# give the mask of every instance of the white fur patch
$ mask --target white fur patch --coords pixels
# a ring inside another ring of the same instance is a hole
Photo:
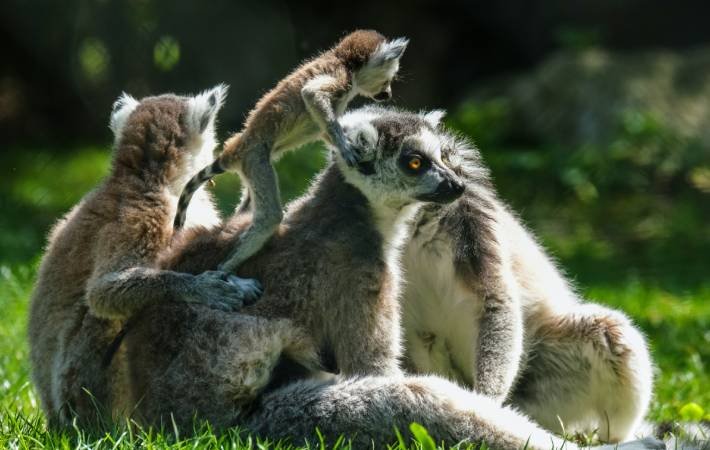
[[[403,320],[408,357],[421,373],[434,373],[469,386],[474,385],[474,375],[477,356],[476,351],[478,345],[479,323],[482,315],[483,301],[471,289],[461,285],[455,272],[453,252],[453,245],[450,241],[437,238],[438,222],[432,221],[420,229],[403,254],[406,284],[403,299]]]
[[[446,111],[442,110],[433,110],[420,115],[432,128],[438,128],[443,118],[446,114]]]
[[[366,95],[370,95],[378,93],[382,88],[394,78],[399,69],[399,61],[408,44],[408,40],[404,38],[400,38],[391,41],[387,41],[381,44],[370,57],[364,67],[355,74],[353,81],[356,90]]]
[[[216,116],[226,97],[228,87],[222,83],[213,88],[188,99],[187,124],[191,136],[186,145],[188,154],[181,174],[170,187],[171,194],[179,196],[190,179],[199,171],[214,161],[214,150],[217,145],[215,133],[216,121]]]
[[[439,137],[431,131],[423,127],[420,132],[417,136],[421,143],[420,149],[428,156],[437,162],[441,162],[441,147],[442,143]]]
[[[368,61],[368,65],[378,65],[388,61],[399,60],[408,46],[409,39],[405,38],[396,38],[396,39],[385,42],[379,45]]]
[[[219,225],[221,222],[221,218],[215,209],[212,201],[205,189],[203,187],[196,191],[191,201],[188,206],[186,214],[186,221],[184,227],[185,229],[195,226],[202,226],[208,228]]]
[[[190,130],[198,134],[204,131],[211,126],[214,127],[216,115],[222,106],[226,97],[229,87],[225,84],[218,84],[218,85],[191,98],[188,105],[188,125]]]
[[[138,101],[130,95],[124,92],[114,103],[109,126],[113,133],[115,140],[119,140],[124,126],[128,118],[138,105]]]
[[[374,120],[382,116],[382,111],[368,108],[359,108],[347,112],[339,119],[339,123],[344,127],[354,128],[368,124],[368,125]]]

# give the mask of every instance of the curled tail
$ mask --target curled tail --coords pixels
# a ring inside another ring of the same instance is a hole
[[[216,175],[220,174],[225,172],[220,163],[220,159],[216,159],[213,163],[203,169],[190,179],[183,191],[178,202],[177,210],[174,222],[174,229],[176,230],[181,229],[184,225],[186,218],[187,209],[194,194],[204,183],[208,181]]]

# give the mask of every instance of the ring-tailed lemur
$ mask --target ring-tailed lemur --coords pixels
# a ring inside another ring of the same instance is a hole
[[[139,102],[125,94],[114,105],[110,126],[115,136],[113,161],[110,173],[99,187],[89,194],[56,225],[51,233],[31,302],[29,331],[33,376],[44,409],[51,423],[70,424],[72,415],[77,414],[82,421],[97,418],[95,404],[104,405],[112,400],[101,359],[124,322],[150,303],[171,301],[204,304],[210,307],[230,311],[259,296],[258,286],[216,271],[195,275],[160,269],[158,264],[161,254],[169,248],[173,234],[172,222],[182,185],[213,156],[215,118],[226,93],[226,87],[220,86],[194,97],[162,96],[145,98]],[[202,225],[213,225],[219,221],[206,193],[201,191],[199,195],[201,206],[199,213]]]
[[[290,439],[292,443],[319,442],[318,429],[332,444],[342,432],[353,439],[354,448],[380,447],[397,441],[395,426],[407,437],[411,421],[424,425],[437,441],[487,443],[492,449],[520,449],[578,448],[531,423],[524,415],[438,377],[366,376],[367,372],[396,368],[398,349],[398,309],[395,299],[400,279],[397,275],[397,252],[407,234],[401,221],[410,214],[401,211],[416,199],[453,200],[461,191],[439,158],[440,133],[428,123],[437,116],[371,109],[349,114],[340,121],[354,144],[363,148],[363,159],[357,168],[350,168],[335,151],[335,159],[315,181],[309,192],[289,206],[282,228],[265,248],[241,269],[265,280],[267,288],[260,302],[266,308],[258,312],[274,318],[220,313],[198,305],[182,308],[167,304],[155,304],[128,333],[123,345],[129,358],[139,417],[145,423],[159,423],[164,419],[174,421],[185,433],[191,431],[193,417],[207,420],[219,428],[237,425],[264,437]],[[249,223],[249,216],[237,214],[227,225],[209,230],[194,230],[166,261],[169,268],[197,273],[217,265]],[[287,329],[296,326],[315,329],[322,356],[332,355],[335,365],[343,372],[357,373],[360,377],[332,376],[309,376],[308,369],[297,370],[277,353],[278,346],[296,348],[312,345],[297,334],[289,339]],[[253,403],[245,405],[233,400],[250,388],[259,385],[261,391],[274,377],[288,383],[270,387]],[[620,450],[663,449],[662,442],[647,440],[620,445]]]
[[[582,302],[531,235],[498,197],[473,145],[438,127],[436,133],[441,145],[442,157],[466,184],[466,191],[458,201],[449,205],[428,205],[419,211],[402,259],[406,274],[403,307],[407,367],[415,372],[441,375],[519,408],[544,427],[557,432],[597,433],[601,440],[615,442],[629,439],[647,410],[652,391],[652,366],[644,338],[624,314],[601,306]]]
[[[399,68],[399,61],[409,41],[402,38],[389,41],[375,31],[358,30],[348,35],[332,48],[299,67],[260,99],[247,118],[242,132],[235,135],[225,143],[225,149],[219,158],[189,181],[182,195],[174,227],[179,228],[184,220],[184,211],[194,191],[210,178],[227,170],[238,172],[248,191],[254,218],[250,227],[235,244],[235,248],[220,268],[226,271],[233,271],[244,261],[257,252],[273,234],[282,218],[282,209],[276,175],[271,163],[285,152],[321,138],[325,139],[337,147],[348,164],[355,164],[357,157],[355,150],[349,145],[337,120],[352,99],[359,94],[380,101],[391,98],[391,83]],[[247,203],[243,202],[240,209],[246,209]]]
[[[346,375],[400,375],[399,308],[399,278],[398,253],[408,220],[418,207],[426,202],[450,202],[462,193],[463,187],[442,163],[436,148],[431,146],[419,116],[411,114],[408,121],[361,121],[351,124],[346,117],[342,122],[348,139],[358,147],[367,169],[350,167],[334,148],[335,159],[303,199],[292,204],[281,229],[263,249],[241,268],[241,275],[262,277],[267,287],[258,302],[241,310],[243,314],[260,318],[250,327],[244,319],[229,318],[224,321],[245,322],[241,327],[229,326],[233,337],[225,340],[225,349],[219,349],[212,334],[196,345],[189,341],[183,345],[185,363],[196,360],[198,351],[206,358],[240,368],[229,375],[233,392],[258,393],[271,378],[273,368],[281,352],[272,352],[270,358],[252,358],[258,370],[244,363],[246,356],[236,355],[235,348],[243,355],[262,354],[281,345],[283,333],[272,332],[271,342],[257,346],[259,339],[249,337],[249,329],[257,336],[263,336],[264,320],[289,320],[282,325],[288,330],[295,328],[308,338],[311,346],[310,353],[320,355],[320,363]],[[241,404],[256,397],[230,396],[218,403],[208,394],[201,400],[195,397],[205,394],[195,389],[195,396],[156,395],[164,390],[166,374],[178,373],[172,384],[203,383],[213,375],[213,368],[204,368],[204,374],[178,377],[185,369],[172,359],[173,372],[153,365],[163,363],[150,356],[173,338],[178,326],[152,328],[154,320],[142,319],[145,336],[135,324],[126,336],[125,344],[129,355],[144,355],[129,366],[146,368],[135,377],[135,397],[141,399],[137,409],[143,417],[157,419],[169,413],[182,426],[191,421],[198,404],[209,412],[217,406]],[[187,248],[177,252],[174,260],[166,262],[171,269],[198,272],[216,264],[239,236],[233,228],[196,231],[198,238],[185,234]],[[248,388],[244,387],[245,372],[259,373],[262,379],[254,377]],[[230,417],[220,413],[208,419],[221,424]],[[191,319],[184,325],[190,330],[203,319]],[[151,382],[150,373],[162,374]],[[305,340],[300,340],[296,346],[302,350]],[[131,350],[134,341],[138,351]]]

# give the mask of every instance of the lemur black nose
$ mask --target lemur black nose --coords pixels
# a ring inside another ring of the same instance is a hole
[[[389,100],[391,97],[391,93],[387,90],[383,90],[377,94],[373,97],[374,99],[375,100],[379,102]]]
[[[434,193],[434,198],[436,202],[441,203],[449,203],[459,198],[463,194],[465,187],[461,182],[449,179],[444,180],[446,181],[441,182]]]

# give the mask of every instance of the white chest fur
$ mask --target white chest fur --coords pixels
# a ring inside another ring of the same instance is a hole
[[[407,362],[411,369],[421,373],[435,373],[469,386],[473,385],[480,316],[482,312],[482,302],[473,289],[468,288],[455,274],[451,242],[442,238],[443,234],[436,234],[437,222],[419,228],[419,232],[409,244],[402,256],[405,280],[402,313]]]

